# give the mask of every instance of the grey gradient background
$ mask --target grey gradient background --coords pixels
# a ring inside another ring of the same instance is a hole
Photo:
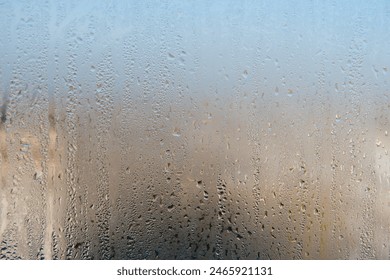
[[[377,259],[390,259],[390,177],[389,137],[390,2],[384,1],[0,1],[0,259]]]

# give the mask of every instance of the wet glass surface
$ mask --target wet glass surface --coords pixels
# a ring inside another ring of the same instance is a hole
[[[390,2],[384,1],[13,1],[0,1],[0,259],[390,259],[390,184],[389,130]]]

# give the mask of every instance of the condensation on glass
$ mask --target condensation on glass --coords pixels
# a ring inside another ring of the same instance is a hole
[[[389,134],[390,102],[389,72],[390,66],[390,1],[28,1],[4,1],[0,4],[0,258],[5,259],[390,259],[390,138]]]

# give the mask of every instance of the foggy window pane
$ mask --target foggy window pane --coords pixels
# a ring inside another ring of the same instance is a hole
[[[390,91],[389,80],[390,58],[390,1],[19,1],[3,0],[0,6],[0,259],[390,259],[390,253],[390,125]]]

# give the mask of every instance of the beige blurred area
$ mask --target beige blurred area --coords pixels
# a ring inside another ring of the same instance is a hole
[[[354,120],[354,131],[346,129],[353,119],[345,115],[337,119],[334,108],[319,122],[309,117],[295,117],[304,114],[311,114],[302,107],[291,107],[286,100],[279,103],[281,119],[275,119],[276,110],[257,101],[239,104],[234,99],[221,102],[206,99],[196,104],[196,108],[168,104],[160,110],[162,118],[137,121],[130,102],[113,104],[110,123],[98,123],[105,113],[103,108],[84,112],[79,111],[74,117],[78,123],[71,123],[67,113],[55,108],[53,118],[40,122],[40,132],[18,129],[17,120],[2,123],[1,140],[2,162],[1,232],[2,258],[91,259],[189,259],[388,259],[388,230],[389,193],[386,125],[379,127],[372,125],[381,115],[374,115],[366,119],[368,126]],[[124,124],[119,120],[132,119]]]

